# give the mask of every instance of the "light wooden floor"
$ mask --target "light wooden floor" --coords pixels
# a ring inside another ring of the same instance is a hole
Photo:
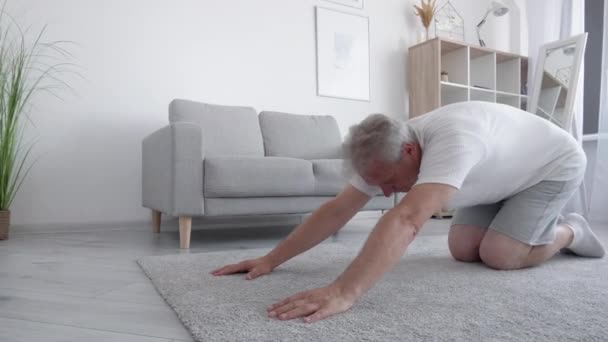
[[[97,341],[148,342],[191,341],[191,337],[173,312],[157,293],[135,262],[137,258],[144,256],[183,253],[197,253],[220,250],[271,247],[287,235],[294,226],[255,227],[228,229],[203,230],[194,222],[190,251],[180,251],[175,220],[164,224],[162,234],[153,234],[150,227],[125,227],[118,229],[97,229],[85,232],[31,233],[21,233],[13,229],[9,240],[0,241],[0,341],[21,342],[43,341],[47,342],[62,341],[93,342]],[[335,238],[363,240],[380,215],[355,219]]]
[[[183,327],[174,313],[157,293],[135,262],[137,258],[144,256],[183,253],[198,253],[212,251],[251,248],[271,247],[287,235],[293,227],[252,227],[246,228],[206,230],[198,228],[195,220],[190,251],[180,251],[175,221],[163,224],[163,233],[154,235],[149,227],[124,227],[120,229],[98,229],[86,232],[38,233],[23,233],[13,232],[9,240],[0,242],[0,341],[21,342],[88,341],[152,342],[191,341],[190,335]],[[344,228],[337,237],[328,239],[327,244],[337,240],[341,242],[362,242],[377,221],[377,216],[355,219]],[[447,234],[449,220],[432,220],[422,231],[423,235]]]

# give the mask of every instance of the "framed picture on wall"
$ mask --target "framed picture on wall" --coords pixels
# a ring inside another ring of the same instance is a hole
[[[324,0],[327,1],[344,5],[348,6],[362,9],[364,6],[363,0]]]
[[[324,96],[366,101],[370,101],[369,21],[368,17],[345,13],[316,6],[317,89],[317,95]]]

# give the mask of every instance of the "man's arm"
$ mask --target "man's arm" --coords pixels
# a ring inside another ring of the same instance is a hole
[[[334,198],[324,204],[316,210],[300,225],[269,253],[266,257],[272,261],[273,268],[300,254],[315,246],[343,227],[369,200],[370,196],[356,189],[352,185],[348,184],[343,191]]]
[[[364,246],[362,250],[348,268],[331,285],[298,293],[279,302],[267,308],[269,317],[276,317],[281,320],[287,320],[299,317],[304,317],[304,321],[311,323],[327,317],[347,310],[393,266],[400,258],[409,244],[413,240],[424,223],[432,214],[445,204],[456,189],[450,186],[439,184],[422,184],[412,188],[398,206],[392,209],[380,219]]]
[[[386,272],[396,264],[422,227],[425,222],[431,217],[433,213],[441,209],[452,195],[456,192],[455,188],[447,185],[430,183],[418,185],[412,188],[398,206],[387,212],[379,221],[359,254],[346,270],[336,279],[335,284],[347,297],[358,298],[374,285],[382,276]]]

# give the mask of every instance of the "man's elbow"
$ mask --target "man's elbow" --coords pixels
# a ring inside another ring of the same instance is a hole
[[[422,221],[414,215],[410,213],[400,212],[396,212],[396,220],[397,224],[401,229],[405,235],[405,239],[411,239],[415,238],[418,234],[422,227],[424,222]]]
[[[415,238],[418,234],[422,227],[422,224],[417,223],[416,220],[410,217],[405,217],[401,218],[400,216],[400,223],[405,229],[412,238]]]
[[[418,234],[418,233],[424,224],[425,220],[420,217],[414,213],[408,210],[409,211],[400,211],[397,216],[399,223],[402,227],[405,227],[410,230],[413,230],[413,234]]]

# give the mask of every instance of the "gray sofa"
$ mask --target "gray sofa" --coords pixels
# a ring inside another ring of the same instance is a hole
[[[169,104],[169,124],[143,139],[142,160],[142,206],[152,209],[153,231],[160,232],[161,213],[179,217],[180,248],[189,248],[192,217],[283,214],[304,214],[312,211],[341,191],[346,182],[342,172],[342,139],[335,119],[330,116],[314,116],[290,114],[265,111],[258,115],[253,108],[215,105],[177,99]],[[363,210],[382,210],[393,207],[393,199],[379,196],[370,201]]]

